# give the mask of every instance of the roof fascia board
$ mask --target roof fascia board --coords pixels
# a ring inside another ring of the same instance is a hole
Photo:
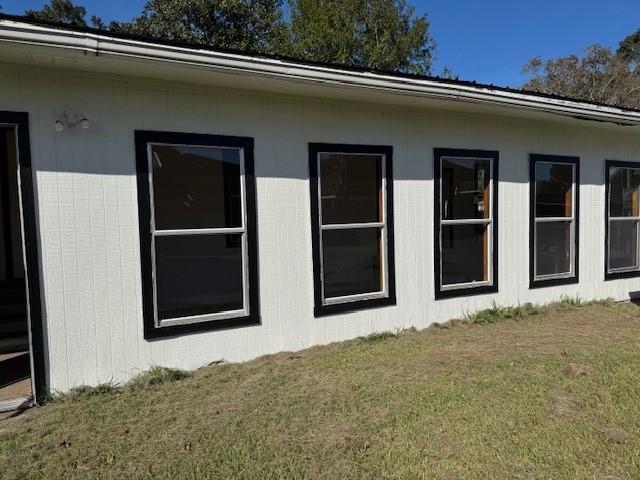
[[[285,80],[353,88],[375,90],[404,95],[533,110],[581,119],[609,122],[625,125],[640,125],[640,112],[530,94],[492,89],[488,87],[450,84],[427,79],[411,78],[298,63],[282,60],[153,43],[101,34],[66,30],[7,20],[0,20],[0,42],[7,42],[57,48],[79,52],[86,55],[111,57],[134,60],[146,60],[179,66],[264,76]]]

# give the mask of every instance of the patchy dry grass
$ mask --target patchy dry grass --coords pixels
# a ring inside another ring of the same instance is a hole
[[[154,366],[146,372],[144,372],[137,376],[127,383],[126,388],[129,390],[142,390],[157,385],[179,381],[188,378],[189,374],[186,372],[180,370],[157,366]]]
[[[491,308],[488,309],[466,314],[463,321],[467,323],[484,324],[493,323],[509,319],[518,320],[524,319],[540,313],[540,308],[530,303],[513,307],[503,307],[498,305],[494,302]],[[454,320],[453,323],[455,324],[460,322]]]
[[[162,369],[148,374],[124,389],[107,386],[79,391],[13,418],[0,421],[0,475],[4,478],[292,478],[555,479],[640,479],[640,308],[630,304],[585,304],[571,300],[545,308],[523,306],[516,310],[497,307],[442,328],[382,334],[296,353],[282,353],[243,364],[217,364],[187,375]],[[566,369],[570,363],[586,367]]]

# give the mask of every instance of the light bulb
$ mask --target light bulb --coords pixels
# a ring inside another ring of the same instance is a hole
[[[82,118],[80,122],[80,124],[81,128],[86,129],[90,128],[90,123],[88,119],[86,118]]]
[[[64,130],[65,126],[64,122],[62,120],[58,120],[54,123],[54,127],[55,131],[60,132],[61,132]]]

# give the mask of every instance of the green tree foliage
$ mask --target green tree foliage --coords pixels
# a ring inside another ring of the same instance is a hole
[[[281,0],[149,0],[143,8],[142,14],[129,23],[110,23],[110,29],[163,39],[181,41],[222,48],[228,48],[262,52],[271,52],[278,46],[284,37],[284,25],[282,19]]]
[[[414,9],[403,0],[288,0],[290,8],[284,9],[283,0],[148,0],[139,16],[129,22],[113,22],[106,24],[100,18],[92,17],[91,21],[94,27],[163,39],[189,42],[208,46],[278,54],[315,61],[346,64],[376,69],[423,74],[430,73],[435,47],[429,31],[429,23],[426,16],[414,16]],[[74,6],[71,0],[53,0],[40,11],[30,10],[25,13],[31,17],[82,26],[86,25],[86,9],[81,6]]]
[[[82,6],[75,6],[71,0],[51,0],[49,4],[45,5],[41,10],[29,10],[25,11],[25,15],[35,19],[63,23],[78,26],[86,26],[87,24],[85,19],[86,15],[86,9]]]
[[[407,5],[406,0],[290,0],[290,25],[287,46],[289,55],[316,61],[354,65],[383,70],[389,70],[421,74],[430,74],[434,51],[434,43],[429,34],[429,23],[426,16],[415,17],[413,7]]]
[[[75,6],[71,0],[51,0],[50,4],[45,5],[41,10],[29,10],[25,11],[25,16],[36,19],[83,27],[87,26],[86,15],[86,9],[82,6]],[[91,18],[92,25],[98,29],[106,26],[99,17],[93,16]]]
[[[632,108],[640,108],[640,71],[637,67],[637,59],[634,55],[633,42],[624,40],[625,47],[615,52],[601,45],[594,45],[586,49],[585,54],[580,57],[575,55],[543,61],[538,57],[531,60],[526,64],[522,71],[531,78],[524,85],[524,89],[540,92],[561,95],[573,98]]]
[[[631,65],[636,71],[640,66],[640,28],[639,30],[623,39],[619,46],[617,53],[620,58]]]

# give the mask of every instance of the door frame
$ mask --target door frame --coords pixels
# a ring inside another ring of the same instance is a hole
[[[41,403],[47,394],[46,380],[44,339],[40,283],[39,246],[36,215],[34,183],[30,149],[29,120],[28,113],[0,111],[0,125],[15,128],[16,132],[18,165],[19,199],[26,287],[28,332],[30,352],[32,387],[32,392],[34,403]]]

